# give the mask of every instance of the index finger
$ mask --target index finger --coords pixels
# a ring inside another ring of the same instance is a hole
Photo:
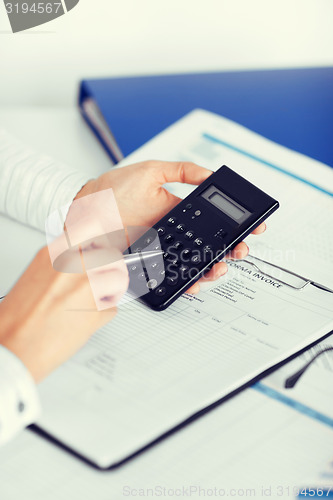
[[[199,185],[210,176],[213,172],[210,170],[191,162],[160,162],[156,170],[160,178],[162,184],[171,182],[175,182],[186,183],[194,185]]]

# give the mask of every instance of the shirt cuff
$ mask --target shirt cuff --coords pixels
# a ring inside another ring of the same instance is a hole
[[[41,413],[41,409],[36,385],[30,373],[24,365],[11,351],[0,345],[0,445],[4,444],[15,436],[22,429],[36,421]]]

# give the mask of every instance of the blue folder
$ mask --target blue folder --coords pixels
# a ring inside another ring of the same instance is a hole
[[[333,68],[319,68],[246,71],[156,76],[85,80],[81,82],[79,94],[79,105],[84,117],[97,135],[115,163],[139,147],[155,135],[193,109],[202,108],[225,116],[274,141],[325,163],[333,167]],[[112,151],[101,133],[85,112],[84,103],[90,98],[95,103],[121,151],[120,157]]]

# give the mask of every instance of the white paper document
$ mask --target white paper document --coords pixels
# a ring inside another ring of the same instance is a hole
[[[216,282],[204,285],[197,296],[184,295],[164,312],[153,312],[137,302],[122,305],[115,320],[95,334],[82,350],[40,385],[43,410],[40,427],[92,462],[103,468],[117,464],[187,419],[234,391],[265,371],[326,334],[333,328],[333,294],[309,284],[301,289],[292,282],[290,287],[246,262],[231,262],[227,275]],[[224,163],[280,201],[282,207],[269,219],[267,235],[247,238],[253,254],[328,287],[333,287],[333,237],[331,223],[333,174],[328,167],[272,143],[227,120],[207,112],[195,111],[158,136],[127,159],[123,164],[150,158],[194,161],[215,170]],[[175,193],[186,195],[186,186],[172,186]]]
[[[319,162],[283,147],[221,116],[202,110],[195,110],[160,134],[123,161],[122,165],[151,158],[191,161],[215,171],[222,165],[225,164],[269,194],[280,202],[280,209],[270,217],[268,222],[269,230],[259,238],[250,236],[246,240],[251,246],[251,253],[329,287],[333,289],[333,169]],[[171,190],[182,198],[193,190],[194,186],[172,185]]]
[[[265,498],[290,500],[301,487],[321,486],[328,481],[327,472],[332,459],[333,439],[333,429],[251,388],[246,390],[162,442],[146,451],[122,467],[108,471],[99,471],[32,432],[25,431],[16,439],[0,449],[0,497],[6,500],[57,500],[61,499],[80,500],[118,500],[122,498],[189,498],[193,499],[212,498]],[[320,470],[324,475],[316,483],[312,480]]]

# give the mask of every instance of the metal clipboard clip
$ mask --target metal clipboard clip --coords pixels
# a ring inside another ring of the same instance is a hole
[[[277,281],[295,290],[301,290],[310,285],[330,293],[333,293],[333,289],[327,287],[319,283],[306,278],[300,275],[289,270],[249,254],[246,258],[237,262],[242,262],[250,265],[256,269],[256,271],[264,275],[269,278]],[[232,261],[235,259],[227,259]],[[269,273],[274,272],[274,275]]]

